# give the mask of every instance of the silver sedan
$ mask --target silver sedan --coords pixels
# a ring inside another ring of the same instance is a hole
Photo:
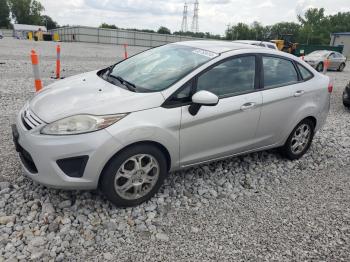
[[[328,113],[332,88],[329,77],[319,73],[299,58],[279,51],[245,44],[202,40],[176,43],[154,48],[129,58],[105,69],[89,72],[57,81],[36,94],[20,111],[13,129],[13,138],[26,175],[37,182],[51,187],[67,189],[100,189],[116,206],[133,206],[148,200],[159,190],[168,172],[211,161],[256,151],[277,148],[289,159],[298,159],[308,151],[314,135],[324,124]]]
[[[329,60],[329,65],[328,69],[343,71],[346,65],[346,62],[347,58],[340,53],[338,52],[326,50],[318,50],[309,54],[304,57],[305,62],[306,62],[316,69],[318,72],[322,72],[324,69],[324,62],[326,59]]]

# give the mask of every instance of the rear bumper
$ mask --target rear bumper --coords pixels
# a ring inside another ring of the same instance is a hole
[[[328,116],[330,108],[331,98],[331,94],[329,94],[328,97],[327,101],[324,105],[317,117],[317,124],[315,128],[315,132],[319,131],[324,125]]]

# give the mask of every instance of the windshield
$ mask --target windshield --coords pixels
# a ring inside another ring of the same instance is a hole
[[[208,51],[191,47],[175,44],[171,44],[149,50],[134,56],[114,66],[110,74],[113,77],[118,77],[134,85],[136,89],[153,92],[163,90],[167,88],[179,80],[199,66],[205,63],[218,55],[218,54]]]

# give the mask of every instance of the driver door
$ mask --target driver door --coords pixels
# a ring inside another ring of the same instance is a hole
[[[215,106],[202,106],[196,114],[192,115],[189,111],[190,104],[182,106],[182,112],[180,134],[180,159],[181,167],[246,151],[253,149],[256,143],[255,136],[259,120],[262,101],[262,94],[257,90],[258,84],[257,63],[257,59],[255,55],[244,55],[246,56],[233,57],[213,66],[195,78],[193,85],[193,93],[201,90],[205,90],[213,93],[219,97],[219,103]]]

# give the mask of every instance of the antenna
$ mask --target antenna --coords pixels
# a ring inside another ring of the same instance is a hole
[[[187,16],[188,12],[188,7],[186,1],[184,5],[183,16],[181,28],[182,33],[183,32],[187,32],[188,30]]]
[[[196,0],[194,4],[194,13],[193,17],[192,24],[191,28],[192,32],[197,33],[199,32],[198,20],[199,4],[198,0]]]

